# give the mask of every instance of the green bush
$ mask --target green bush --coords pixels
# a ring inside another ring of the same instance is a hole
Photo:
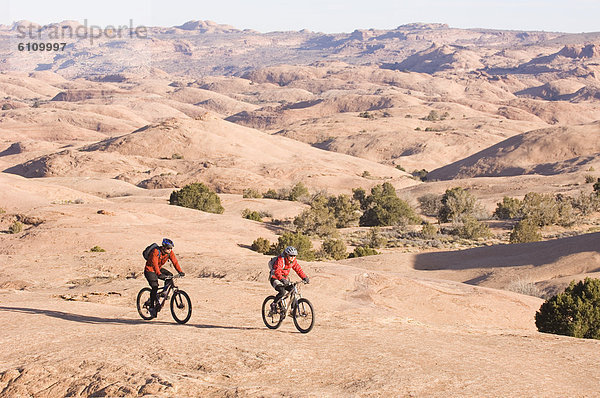
[[[491,235],[488,225],[478,220],[471,216],[463,216],[461,224],[456,230],[458,236],[465,239],[473,239],[473,240],[490,237]]]
[[[428,172],[426,169],[423,169],[419,170],[413,170],[412,175],[422,181],[426,181],[427,179]]]
[[[257,211],[253,211],[247,208],[241,212],[243,218],[255,221],[262,222],[262,219],[260,213]]]
[[[267,239],[260,237],[255,240],[254,241],[251,246],[251,249],[257,252],[264,254],[268,254],[272,251],[271,248],[272,248],[271,244]]]
[[[573,206],[581,215],[586,216],[596,211],[600,211],[600,196],[592,192],[588,194],[581,192],[578,198],[574,199]]]
[[[104,252],[107,251],[99,246],[95,246],[90,249],[90,252]]]
[[[463,216],[474,216],[476,209],[476,198],[467,191],[460,187],[456,187],[451,189],[447,189],[442,197],[441,201],[442,205],[438,213],[438,220],[443,223],[452,221],[456,222],[460,221]]]
[[[2,214],[6,213],[6,210],[2,208],[0,208],[0,214]]]
[[[271,253],[278,254],[282,252],[288,246],[294,246],[298,251],[298,258],[304,260],[311,261],[315,259],[315,254],[312,248],[312,243],[308,236],[301,233],[295,233],[287,232],[278,238],[278,242],[273,246]]]
[[[521,208],[523,203],[518,199],[504,196],[502,203],[497,203],[497,207],[493,214],[499,219],[504,220],[513,219],[518,217],[522,217]]]
[[[535,316],[535,324],[540,332],[557,334],[582,338],[587,338],[600,339],[600,279],[587,278],[583,281],[576,282],[572,281],[565,291],[551,298],[544,302]]]
[[[178,153],[174,153],[171,158],[174,159],[184,159],[184,156]]]
[[[269,189],[268,191],[263,194],[263,198],[274,199],[279,199],[279,194],[273,189]]]
[[[387,244],[387,239],[382,236],[381,232],[379,227],[372,227],[367,234],[367,245],[370,247],[375,249],[383,247]]]
[[[584,177],[586,185],[587,184],[588,184],[596,182],[596,177],[592,176],[594,175],[586,174]]]
[[[367,111],[366,111],[359,113],[359,115],[358,116],[362,118],[373,119],[374,117],[375,116]]]
[[[425,222],[427,223],[424,223],[422,228],[421,235],[424,239],[432,239],[436,237],[438,233],[438,229],[435,225]]]
[[[314,198],[309,207],[294,219],[294,224],[299,232],[304,234],[315,235],[322,237],[326,237],[336,233],[336,222],[334,212],[327,206],[328,200],[325,196],[321,195]]]
[[[596,193],[600,194],[600,179],[599,177],[597,181],[593,186],[593,188]]]
[[[509,239],[510,243],[523,243],[541,241],[542,238],[539,226],[532,220],[525,218],[517,223],[513,229],[510,235]]]
[[[435,110],[431,110],[429,114],[425,117],[424,116],[423,120],[432,121],[436,121],[440,120],[440,117],[437,111]]]
[[[378,255],[379,253],[374,249],[368,246],[360,246],[355,248],[353,252],[347,257],[352,258],[354,258],[373,255]]]
[[[248,188],[243,191],[243,198],[259,198],[263,197],[258,191],[254,189]]]
[[[221,204],[220,199],[216,193],[211,190],[205,185],[201,183],[192,183],[182,188],[181,190],[172,192],[169,200],[171,205],[176,205],[199,210],[211,213],[221,214],[225,211]]]
[[[290,191],[289,195],[288,200],[293,201],[304,201],[308,198],[310,194],[308,189],[302,182],[298,182]]]
[[[366,209],[359,221],[359,226],[383,226],[400,225],[410,223],[414,224],[420,222],[414,211],[407,202],[397,197],[395,189],[391,184],[387,182],[381,185],[377,185],[371,189],[371,195],[363,199]],[[356,196],[358,191],[354,191]]]
[[[11,224],[8,230],[10,234],[17,234],[23,231],[23,227],[24,227],[23,223],[19,222],[20,221],[16,221]]]
[[[338,197],[332,196],[328,198],[327,207],[334,212],[335,223],[337,228],[344,228],[357,225],[360,215],[360,205],[356,200],[345,194],[340,194]]]
[[[344,259],[348,257],[346,245],[342,240],[338,239],[326,239],[322,245],[322,251],[329,257],[338,260]]]

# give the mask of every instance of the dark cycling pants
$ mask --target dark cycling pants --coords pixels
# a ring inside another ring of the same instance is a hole
[[[151,297],[151,308],[154,308],[158,301],[157,293],[159,285],[158,280],[156,272],[144,271],[144,275],[146,278],[151,288],[150,299]],[[169,276],[174,275],[168,270],[161,268],[160,271],[162,275]]]
[[[276,291],[278,292],[276,296],[275,297],[275,302],[278,302],[285,294],[286,290],[291,290],[291,285],[286,288],[286,286],[280,281],[274,278],[270,279],[271,284]]]

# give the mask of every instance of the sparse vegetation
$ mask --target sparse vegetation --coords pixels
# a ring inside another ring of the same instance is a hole
[[[251,249],[257,252],[264,254],[268,254],[271,252],[272,246],[270,242],[267,239],[260,237],[253,241],[253,242],[251,246]]]
[[[587,338],[600,339],[600,279],[585,278],[585,280],[577,282],[573,281],[569,285],[564,292],[554,296],[544,302],[535,316],[535,322],[537,327],[540,332],[550,333],[581,338]]]
[[[488,225],[478,220],[472,216],[465,216],[461,218],[462,223],[455,229],[457,235],[462,238],[475,240],[490,237],[491,235]]]
[[[412,175],[422,181],[426,181],[427,177],[428,171],[424,169],[420,169],[422,170],[413,170]]]
[[[396,165],[395,168],[402,171],[406,172],[405,168],[400,165]]]
[[[343,240],[339,239],[326,239],[322,245],[322,251],[326,258],[332,258],[335,260],[339,260],[347,258],[348,256],[346,245]]]
[[[365,210],[359,221],[359,226],[385,226],[420,223],[420,219],[416,215],[414,211],[407,202],[397,197],[395,189],[389,182],[373,187],[369,196],[364,196],[364,190],[354,190],[355,198],[360,200],[361,206]],[[357,197],[362,197],[362,200]]]
[[[14,221],[9,227],[8,232],[11,234],[17,234],[23,231],[24,226],[23,223],[22,223],[18,221]]]
[[[309,261],[314,260],[316,256],[313,250],[312,242],[310,241],[309,237],[301,233],[295,233],[287,232],[278,238],[278,242],[272,247],[271,253],[278,254],[282,252],[288,246],[294,246],[298,251],[298,259]]]
[[[448,222],[460,222],[463,217],[468,216],[474,216],[476,211],[476,198],[467,191],[460,187],[456,187],[451,189],[447,189],[441,199],[441,207],[438,213],[438,220],[443,223]]]
[[[375,249],[383,247],[387,244],[387,240],[386,238],[382,236],[381,231],[379,227],[372,227],[367,234],[367,238],[368,246]]]
[[[513,281],[507,286],[507,290],[515,292],[520,294],[532,296],[537,297],[541,297],[542,293],[540,289],[533,282],[519,278]]]
[[[248,188],[243,191],[243,198],[262,198],[263,196],[258,191],[254,189]]]
[[[532,220],[527,218],[518,222],[513,229],[510,235],[509,239],[510,243],[523,243],[540,241],[542,238],[539,226]]]
[[[588,184],[593,183],[597,181],[596,177],[592,176],[594,175],[587,174],[583,177],[585,178],[585,183]]]
[[[178,191],[174,191],[171,193],[169,201],[171,205],[176,205],[184,207],[191,208],[211,213],[220,214],[224,213],[224,209],[217,194],[205,185],[201,183],[193,183],[188,185],[187,185]]]
[[[106,252],[106,250],[101,247],[96,245],[97,246],[92,247],[90,250],[90,252]]]
[[[430,194],[426,194],[417,198],[419,203],[422,214],[429,216],[437,216],[439,212],[442,207],[442,195]]]
[[[493,215],[500,219],[506,220],[509,219],[513,219],[518,217],[522,217],[521,208],[523,203],[518,199],[504,196],[502,203],[497,203],[497,207]]]
[[[302,182],[298,182],[291,190],[289,195],[288,200],[293,201],[306,201],[306,199],[308,199],[310,194],[308,189]]]
[[[438,232],[438,228],[434,225],[426,222],[427,223],[424,223],[422,228],[421,235],[424,239],[433,239],[437,236]]]
[[[366,111],[359,113],[358,117],[369,119],[374,119],[375,116],[369,112],[367,111]]]
[[[347,257],[352,258],[354,258],[373,255],[376,255],[381,254],[376,250],[368,246],[360,246],[355,248],[353,252]]]
[[[250,209],[246,208],[241,213],[243,218],[255,221],[262,222],[261,214],[257,211],[254,211]]]
[[[440,117],[437,111],[435,110],[431,110],[427,116],[423,118],[423,120],[430,121],[436,121],[440,120]]]
[[[175,154],[172,154],[171,158],[174,159],[184,159],[184,156],[178,153],[173,153]]]

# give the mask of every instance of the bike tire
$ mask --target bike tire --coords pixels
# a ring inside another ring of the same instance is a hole
[[[300,298],[297,303],[293,310],[292,315],[294,323],[297,329],[302,333],[307,333],[311,331],[314,325],[315,319],[314,313],[314,309],[310,301],[305,298]]]
[[[149,288],[144,288],[139,291],[136,301],[137,310],[142,319],[147,320],[153,319],[154,318],[150,315],[149,308],[150,297],[151,289]]]
[[[181,290],[177,290],[179,291],[174,292],[170,302],[170,307],[172,315],[175,321],[180,324],[184,324],[190,320],[192,312],[192,306],[190,298],[188,294]]]
[[[263,321],[267,327],[267,328],[272,329],[277,329],[281,325],[284,318],[280,312],[275,313],[271,313],[271,305],[275,300],[275,296],[269,296],[263,301],[262,308],[262,317]]]

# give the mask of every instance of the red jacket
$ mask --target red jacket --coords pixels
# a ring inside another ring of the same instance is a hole
[[[178,272],[182,272],[175,255],[173,251],[171,250],[170,254],[163,254],[159,248],[153,250],[148,259],[145,267],[145,271],[154,272],[158,275],[160,275],[160,268],[170,259]]]
[[[287,277],[292,269],[297,273],[300,278],[304,279],[306,276],[302,269],[295,259],[291,263],[284,257],[280,255],[273,266],[273,271],[270,277],[280,280]]]

